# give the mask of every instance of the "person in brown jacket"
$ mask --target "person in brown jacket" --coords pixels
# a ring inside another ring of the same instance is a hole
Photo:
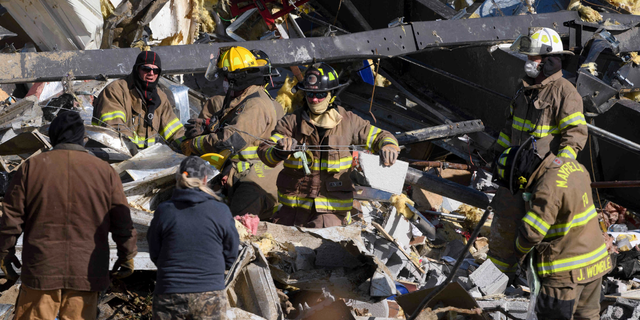
[[[110,285],[108,232],[112,232],[112,239],[116,243],[118,256],[112,276],[118,278],[125,277],[133,273],[133,258],[137,253],[136,236],[127,202],[119,176],[107,163],[92,155],[82,147],[84,140],[84,124],[78,112],[68,111],[59,114],[50,125],[49,132],[53,149],[26,160],[18,169],[11,181],[4,199],[0,228],[0,266],[9,280],[16,280],[18,276],[12,265],[20,267],[15,252],[16,239],[24,232],[22,251],[22,283],[16,305],[14,319],[54,319],[59,315],[59,319],[96,319],[98,293]]]
[[[127,136],[137,149],[142,149],[153,145],[162,139],[178,150],[184,138],[184,127],[173,111],[166,94],[157,88],[161,69],[161,60],[157,53],[150,51],[143,51],[138,56],[131,72],[125,79],[117,80],[107,86],[93,103],[94,107],[92,124],[109,127]]]
[[[262,142],[258,149],[259,156],[266,165],[275,166],[284,161],[284,168],[277,178],[278,198],[282,206],[278,212],[274,214],[273,221],[279,224],[319,228],[342,225],[343,221],[353,204],[353,188],[350,176],[353,158],[349,145],[359,145],[370,151],[380,153],[383,164],[390,165],[395,163],[399,150],[398,142],[393,135],[372,125],[367,121],[340,106],[334,97],[336,90],[343,86],[339,84],[338,76],[335,70],[327,64],[321,63],[307,69],[303,83],[298,84],[297,89],[305,91],[306,97],[305,106],[286,116],[278,122],[269,141]]]
[[[550,152],[542,159],[534,148],[510,147],[500,157],[500,178],[511,186],[512,190],[523,190],[526,200],[526,213],[520,224],[514,246],[517,258],[521,260],[531,252],[534,269],[540,279],[541,286],[535,309],[538,319],[599,319],[602,277],[613,268],[599,224],[590,186],[590,177],[585,167],[575,160],[557,156]]]
[[[587,128],[583,112],[582,99],[574,86],[567,80],[562,77],[562,70],[561,54],[574,54],[569,51],[564,51],[560,36],[554,30],[547,28],[530,28],[530,36],[522,36],[512,45],[512,50],[529,56],[525,66],[526,77],[522,78],[522,85],[514,97],[506,122],[493,149],[498,154],[511,146],[520,145],[531,136],[536,138],[536,146],[542,155],[550,151],[560,157],[575,159],[578,152],[584,148],[588,135]],[[515,237],[516,223],[524,214],[524,203],[520,195],[511,195],[505,188],[500,188],[496,193],[491,205],[495,212],[489,246],[488,256],[502,271],[511,274],[515,269],[515,255],[511,245]]]
[[[277,192],[275,181],[283,165],[271,168],[264,165],[257,156],[257,149],[261,139],[268,139],[277,122],[284,114],[284,110],[280,104],[270,97],[264,87],[266,79],[272,74],[268,58],[262,51],[259,59],[253,53],[242,47],[231,47],[218,58],[218,74],[224,77],[224,86],[228,88],[225,96],[219,95],[209,99],[197,119],[190,119],[187,125],[187,140],[182,144],[184,154],[223,153],[233,149],[236,154],[230,154],[230,160],[222,171],[222,183],[230,201],[229,206],[234,216],[249,213],[257,215],[263,220],[270,219],[277,204]],[[241,145],[237,145],[238,140]]]

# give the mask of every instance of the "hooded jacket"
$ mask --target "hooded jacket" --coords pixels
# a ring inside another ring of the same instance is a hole
[[[562,71],[560,70],[542,81],[540,84],[534,84],[534,80],[529,77],[522,78],[522,85],[510,107],[510,113],[496,143],[498,151],[503,152],[507,147],[521,145],[530,135],[538,139],[537,146],[541,154],[545,154],[550,151],[561,157],[575,159],[578,152],[584,148],[588,136],[588,132],[583,112],[583,106],[581,97],[573,85],[567,80],[562,77]]]
[[[575,160],[559,157],[549,154],[530,178],[525,192],[530,192],[533,198],[526,204],[527,212],[522,221],[515,243],[518,254],[523,255],[532,250],[536,251],[535,267],[539,276],[545,279],[545,283],[587,283],[597,279],[610,271],[612,264],[599,226],[596,209],[592,197],[589,174],[583,166]]]

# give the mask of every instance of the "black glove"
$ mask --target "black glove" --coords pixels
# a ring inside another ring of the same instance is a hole
[[[13,267],[14,266],[17,268],[21,268],[21,264],[19,260],[14,253],[9,253],[5,258],[0,261],[0,269],[4,272],[7,279],[15,282],[19,277],[19,276]]]
[[[135,156],[138,152],[139,151],[137,145],[129,139],[125,137],[123,140],[125,144],[125,145],[131,154],[131,156]]]
[[[295,138],[289,137],[284,137],[279,139],[275,146],[274,151],[274,155],[280,159],[280,160],[284,160],[288,158],[291,154],[295,152],[295,148],[298,144]]]
[[[132,259],[118,258],[118,259],[114,264],[113,268],[111,272],[111,276],[116,279],[121,279],[129,276],[133,274],[134,268],[134,260]]]
[[[204,134],[208,134],[212,132],[212,128],[216,122],[214,118],[206,119],[202,119],[199,118],[195,119],[189,119],[185,127],[186,131],[185,136],[188,140]]]

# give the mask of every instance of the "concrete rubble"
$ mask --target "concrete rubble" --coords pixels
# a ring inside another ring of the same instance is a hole
[[[603,1],[596,5],[600,12],[564,1],[471,1],[421,0],[398,2],[397,8],[384,1],[344,1],[343,9],[333,0],[250,1],[242,5],[268,4],[266,11],[255,8],[238,12],[239,1],[135,0],[0,0],[0,196],[4,195],[12,175],[24,161],[51,148],[47,126],[62,109],[79,111],[85,123],[86,149],[111,164],[121,178],[139,236],[134,276],[114,283],[100,298],[99,319],[149,318],[156,269],[149,257],[146,233],[156,207],[172,195],[177,167],[184,156],[163,141],[140,152],[128,148],[127,138],[112,128],[92,126],[93,101],[108,83],[129,73],[131,61],[141,47],[162,50],[165,76],[158,82],[182,123],[197,116],[208,97],[223,93],[222,80],[208,81],[203,76],[210,51],[238,44],[266,51],[280,74],[267,89],[289,110],[297,108],[295,94],[278,92],[311,61],[328,61],[339,66],[341,77],[353,83],[340,94],[344,107],[396,135],[403,149],[394,167],[381,167],[378,156],[352,145],[357,168],[353,175],[355,201],[348,225],[323,229],[289,227],[261,221],[255,234],[237,221],[242,244],[239,256],[224,280],[230,304],[228,319],[407,319],[430,292],[444,286],[444,290],[428,301],[419,319],[526,319],[531,295],[525,275],[506,276],[487,257],[491,218],[481,226],[481,218],[497,188],[484,156],[496,138],[517,81],[513,70],[521,70],[522,58],[507,49],[522,28],[554,22],[565,42],[587,51],[570,62],[571,77],[584,101],[586,116],[599,126],[590,129],[589,152],[580,153],[578,160],[587,166],[595,181],[611,182],[640,180],[639,157],[637,123],[640,119],[640,32],[637,3]],[[614,267],[604,278],[601,319],[640,319],[640,202],[636,188],[593,187],[598,215]],[[17,284],[0,296],[0,320],[13,316]],[[591,42],[607,40],[605,53],[589,53]],[[584,71],[577,59],[601,63],[598,71]],[[471,246],[466,247],[475,228],[481,230]],[[104,59],[104,64],[86,62],[88,57]],[[115,243],[111,242],[111,264],[115,263]],[[22,248],[22,238],[18,239],[18,258]]]

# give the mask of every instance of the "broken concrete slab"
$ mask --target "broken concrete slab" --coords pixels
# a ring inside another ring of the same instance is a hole
[[[394,165],[386,167],[381,164],[379,156],[367,154],[360,152],[359,155],[359,160],[365,176],[371,187],[377,189],[383,190],[395,194],[401,194],[408,168],[408,163],[403,161],[398,160]]]
[[[257,237],[264,237],[268,235],[274,244],[266,254],[270,264],[271,272],[275,280],[286,285],[292,285],[302,290],[317,291],[323,288],[328,292],[339,297],[365,301],[376,301],[396,293],[394,280],[386,266],[365,248],[361,235],[362,225],[354,224],[344,227],[333,227],[321,229],[312,229],[284,226],[263,222],[259,223]],[[345,256],[350,255],[356,259],[350,262],[345,260],[343,265],[338,264],[343,260],[332,261],[333,266],[318,266],[329,262],[320,262],[318,256],[312,269],[299,270],[298,253],[302,251],[296,247],[306,247],[329,258],[329,248],[334,251],[333,255]],[[358,260],[358,266],[352,262]]]
[[[413,236],[412,229],[412,225],[410,221],[406,219],[403,215],[398,213],[394,206],[392,208],[384,224],[384,230],[400,244],[403,248],[408,248],[410,243]]]
[[[485,296],[503,293],[507,286],[509,279],[506,275],[499,270],[491,260],[487,260],[477,269],[470,275],[470,279],[479,289],[481,293]]]
[[[234,283],[232,284],[233,290],[227,290],[229,297],[229,301],[232,306],[237,307],[270,320],[283,319],[283,313],[267,260],[257,246],[253,246],[253,251],[256,259],[248,264],[238,273]]]
[[[475,299],[480,307],[486,310],[494,310],[498,308],[507,312],[512,316],[518,319],[526,319],[526,317],[529,305],[529,299],[503,299],[489,300]]]

